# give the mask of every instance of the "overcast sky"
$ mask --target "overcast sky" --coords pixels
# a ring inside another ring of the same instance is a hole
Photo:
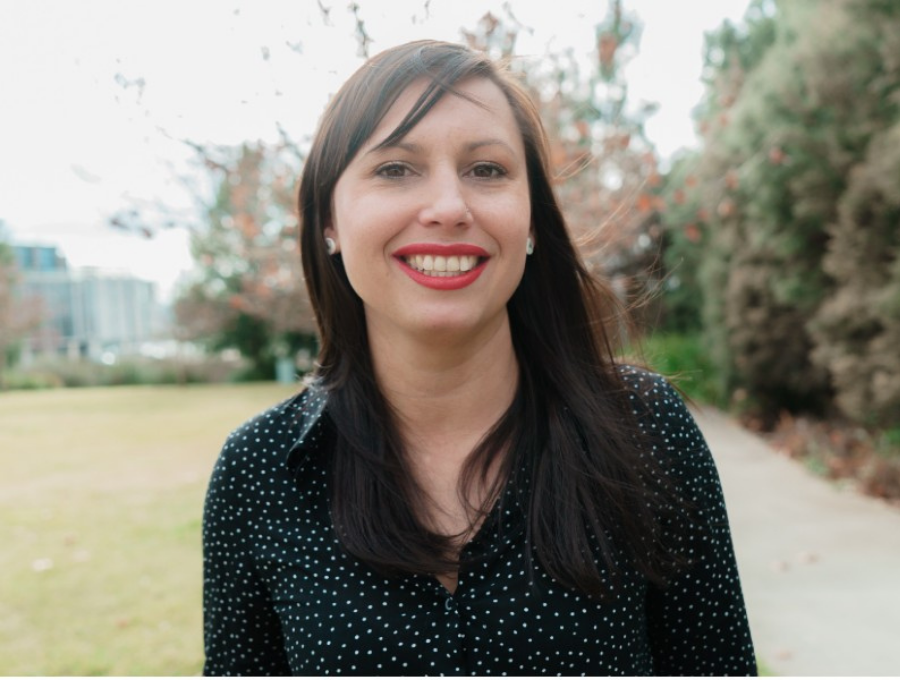
[[[280,123],[296,138],[309,136],[330,94],[360,64],[348,0],[155,0],[0,0],[0,217],[17,242],[58,244],[73,265],[118,268],[158,281],[167,296],[178,273],[191,265],[184,234],[170,231],[152,240],[117,233],[105,224],[109,214],[135,200],[186,206],[186,199],[175,178],[189,160],[189,151],[172,137],[224,145],[274,137]],[[631,100],[657,101],[661,107],[646,128],[662,157],[670,157],[679,147],[696,145],[690,113],[700,99],[703,35],[727,18],[737,22],[743,15],[749,0],[624,0],[625,9],[637,13],[644,25],[640,54],[627,68]],[[487,9],[503,16],[501,0],[358,0],[374,52],[404,41],[427,37],[458,41],[461,27],[472,28]],[[572,45],[581,54],[591,51],[594,27],[607,10],[604,0],[511,0],[512,13],[534,33],[520,35],[518,52],[534,57]],[[326,23],[318,4],[330,9]]]

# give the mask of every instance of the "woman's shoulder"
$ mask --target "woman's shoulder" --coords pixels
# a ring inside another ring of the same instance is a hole
[[[670,381],[662,375],[646,368],[631,364],[621,364],[616,366],[621,380],[637,414],[648,411],[654,416],[659,417],[670,415],[677,415],[687,411],[684,401]]]
[[[243,467],[249,465],[260,465],[266,467],[284,462],[289,453],[320,420],[324,410],[325,396],[316,385],[308,385],[292,396],[268,408],[248,419],[230,432],[225,441],[219,457],[217,467]]]
[[[631,409],[643,434],[647,435],[654,444],[654,449],[661,448],[679,454],[678,458],[684,459],[684,454],[700,454],[705,460],[708,449],[706,442],[687,404],[673,384],[663,376],[650,370],[632,365],[622,365],[618,367],[631,405]],[[688,455],[688,459],[696,456]]]
[[[292,512],[301,498],[296,492],[296,479],[289,460],[291,453],[298,449],[298,444],[316,423],[320,423],[325,401],[316,390],[308,387],[296,395],[265,410],[244,422],[229,434],[214,465],[209,481],[204,508],[204,541],[211,544],[216,538],[244,530],[242,537],[233,541],[248,540],[255,534],[249,531],[250,527],[280,521],[274,513]]]

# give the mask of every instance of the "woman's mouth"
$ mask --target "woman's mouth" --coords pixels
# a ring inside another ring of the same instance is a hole
[[[423,274],[436,277],[449,277],[458,276],[474,269],[485,259],[474,255],[448,256],[432,254],[418,254],[402,257],[403,261],[410,267]]]
[[[470,244],[459,243],[449,244],[435,244],[420,243],[406,245],[393,254],[401,268],[412,280],[421,285],[435,290],[450,291],[465,288],[475,282],[484,271],[491,255],[483,248]]]

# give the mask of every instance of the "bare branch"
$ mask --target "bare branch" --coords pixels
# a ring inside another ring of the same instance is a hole
[[[360,5],[356,2],[352,2],[347,9],[353,14],[356,24],[356,38],[358,45],[358,53],[361,58],[369,59],[369,47],[372,41],[365,27],[365,23],[360,14]]]

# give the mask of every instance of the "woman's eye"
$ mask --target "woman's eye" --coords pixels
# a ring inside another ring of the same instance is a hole
[[[506,175],[506,172],[503,167],[495,163],[480,163],[473,167],[471,172],[474,177],[486,179],[495,179]]]
[[[404,164],[395,162],[391,162],[381,166],[376,170],[376,174],[382,177],[391,178],[402,178],[408,176],[410,172],[409,167]]]

